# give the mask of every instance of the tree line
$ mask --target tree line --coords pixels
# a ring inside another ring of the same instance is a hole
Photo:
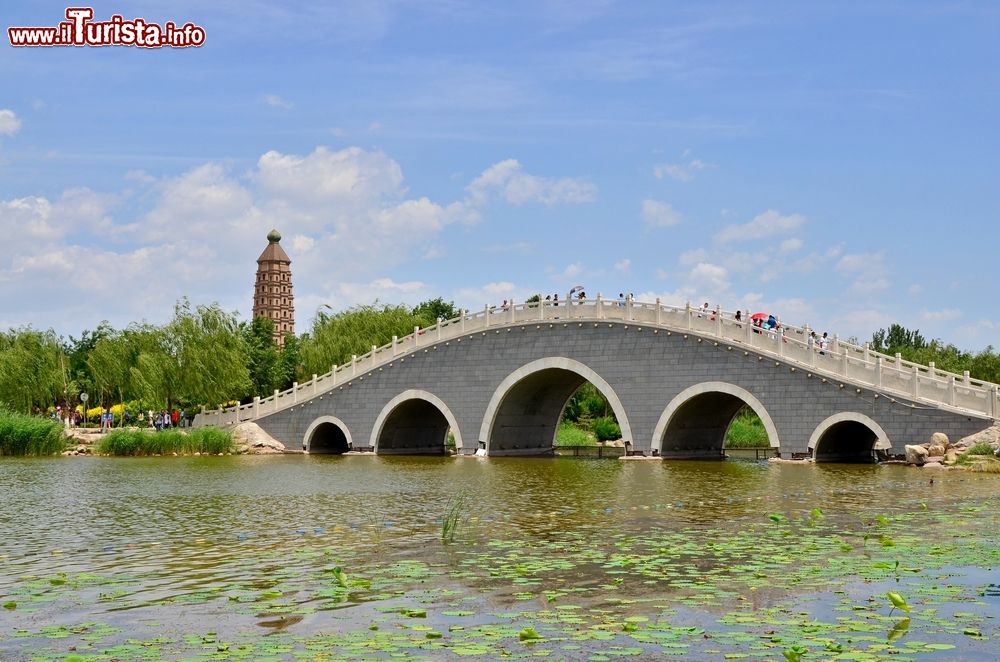
[[[192,306],[186,299],[177,302],[171,319],[164,324],[134,323],[120,330],[105,322],[77,337],[62,338],[52,331],[25,327],[0,333],[0,405],[23,413],[42,413],[55,407],[72,408],[80,404],[80,394],[89,394],[88,408],[125,404],[127,410],[140,411],[179,408],[194,413],[202,406],[213,408],[221,404],[247,401],[289,388],[294,383],[328,371],[332,365],[349,362],[352,354],[365,354],[373,344],[381,345],[413,331],[414,326],[426,327],[459,314],[453,303],[436,298],[411,308],[403,305],[373,304],[356,306],[337,313],[318,312],[309,331],[298,336],[287,334],[281,347],[274,342],[272,321],[262,317],[246,321],[216,305]]]

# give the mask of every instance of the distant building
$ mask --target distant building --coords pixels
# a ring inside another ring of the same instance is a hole
[[[272,320],[275,342],[282,347],[285,334],[294,334],[294,300],[292,287],[291,260],[279,244],[281,236],[277,229],[272,229],[267,236],[269,243],[257,260],[257,266],[253,311],[253,317],[265,317]]]

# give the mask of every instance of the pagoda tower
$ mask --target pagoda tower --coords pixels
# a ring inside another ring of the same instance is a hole
[[[272,229],[267,236],[269,243],[257,260],[257,266],[253,310],[253,317],[265,317],[272,320],[274,339],[278,346],[283,346],[284,334],[294,334],[294,302],[292,286],[291,260],[279,244],[281,236],[277,229]]]

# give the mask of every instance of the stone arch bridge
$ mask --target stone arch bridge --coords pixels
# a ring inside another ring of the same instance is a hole
[[[784,458],[809,456],[821,461],[868,460],[876,450],[902,455],[904,444],[925,442],[937,430],[954,439],[990,427],[1000,409],[997,386],[884,355],[836,339],[822,353],[809,341],[810,329],[785,326],[779,332],[765,331],[720,310],[708,311],[650,303],[601,301],[521,304],[464,315],[393,341],[292,389],[234,408],[201,413],[194,424],[226,426],[251,419],[289,448],[322,454],[371,449],[380,454],[444,454],[450,429],[459,454],[534,455],[551,454],[561,412],[576,389],[588,380],[609,399],[630,454],[675,458],[715,458],[723,456],[726,430],[741,407],[748,406],[762,419],[774,452]]]

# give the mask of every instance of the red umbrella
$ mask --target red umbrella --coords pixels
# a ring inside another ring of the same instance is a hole
[[[769,313],[759,312],[751,315],[750,320],[764,320],[768,319]]]

